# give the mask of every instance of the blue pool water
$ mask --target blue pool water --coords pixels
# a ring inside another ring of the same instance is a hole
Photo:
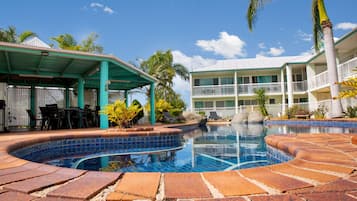
[[[321,127],[305,127],[283,126],[276,125],[266,126],[259,124],[254,124],[244,125],[238,124],[230,126],[209,126],[205,129],[192,131],[181,135],[150,136],[140,136],[105,138],[67,139],[37,144],[14,151],[13,155],[32,161],[45,163],[58,166],[89,170],[131,172],[198,172],[231,170],[268,165],[278,162],[267,156],[267,149],[264,139],[265,135],[283,133],[317,133],[324,132],[343,133],[356,132],[356,130],[347,128]]]

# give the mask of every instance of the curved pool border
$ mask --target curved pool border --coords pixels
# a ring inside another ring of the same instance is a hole
[[[151,135],[147,132],[108,132],[96,129],[83,129],[79,130],[52,131],[46,132],[32,132],[17,134],[0,135],[0,200],[11,200],[15,197],[22,201],[31,200],[113,200],[133,200],[138,199],[155,200],[172,200],[181,199],[204,200],[263,200],[272,199],[281,200],[285,199],[298,200],[302,198],[314,200],[339,200],[348,200],[357,195],[357,176],[355,172],[357,168],[357,135],[349,134],[316,134],[270,135],[266,137],[266,143],[273,148],[296,157],[292,160],[281,164],[235,171],[198,173],[109,173],[61,168],[27,161],[8,155],[10,151],[29,144],[56,139],[99,136],[103,137],[127,135]],[[180,133],[181,130],[155,126],[155,134],[171,132]],[[195,127],[197,125],[192,124],[188,126]],[[187,126],[183,124],[175,126]]]

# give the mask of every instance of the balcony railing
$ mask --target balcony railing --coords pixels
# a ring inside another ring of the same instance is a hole
[[[307,90],[307,82],[306,80],[304,81],[293,82],[293,92],[306,92]]]
[[[234,85],[212,85],[210,86],[194,86],[193,89],[193,96],[225,96],[234,95]]]
[[[238,94],[242,95],[243,94],[250,94],[248,95],[254,94],[254,92],[256,89],[263,88],[267,94],[272,93],[281,93],[281,83],[279,82],[275,82],[273,83],[262,83],[246,84],[242,84],[238,85]]]
[[[344,63],[339,65],[337,71],[338,69],[338,77],[339,81],[345,80],[349,78],[350,76],[355,75],[356,75],[356,72],[355,72],[357,65],[357,57],[354,58]],[[311,78],[311,80],[309,80],[309,89],[312,90],[328,86],[329,83],[328,78],[328,72],[326,71],[323,72]]]

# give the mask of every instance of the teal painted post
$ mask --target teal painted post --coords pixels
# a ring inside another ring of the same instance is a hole
[[[70,98],[69,91],[69,87],[66,87],[65,90],[65,107],[68,108],[70,107]]]
[[[34,114],[36,118],[36,105],[35,107],[36,101],[35,103],[36,99],[35,101],[36,97],[36,90],[34,85],[31,85],[30,98],[30,109],[33,115]],[[32,121],[34,120],[30,120],[30,126],[31,128],[35,128],[36,126],[36,120]]]
[[[152,125],[154,125],[156,120],[155,113],[155,83],[151,83],[150,86],[150,117],[151,117],[150,121]]]
[[[108,80],[109,68],[108,63],[107,61],[103,61],[101,62],[100,71],[100,109],[103,110],[104,108],[108,103],[108,95],[109,85],[107,88]],[[100,128],[102,129],[106,129],[109,127],[108,120],[108,116],[104,114],[100,114]]]
[[[84,80],[83,78],[79,78],[78,81],[78,100],[77,98],[78,103],[78,107],[82,109],[84,109]]]
[[[128,94],[128,90],[125,90],[125,99],[126,107],[129,107],[129,103]]]

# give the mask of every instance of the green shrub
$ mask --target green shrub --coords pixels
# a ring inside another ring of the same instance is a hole
[[[288,108],[287,113],[288,118],[290,119],[295,117],[295,115],[308,115],[309,113],[310,112],[302,108],[297,105],[293,105],[292,107]]]
[[[357,106],[352,107],[354,106],[348,106],[347,109],[346,113],[345,111],[347,117],[352,118],[353,118],[357,117]]]
[[[131,123],[132,119],[141,111],[142,111],[142,108],[139,108],[138,105],[133,105],[133,104],[128,107],[126,107],[126,105],[125,101],[120,100],[116,100],[113,104],[109,104],[105,106],[104,110],[101,110],[100,113],[108,115],[108,120],[116,124],[118,127],[123,128],[127,128],[132,126]]]
[[[313,114],[315,119],[324,119],[327,111],[327,108],[324,106],[323,105],[319,105],[317,109],[313,111],[312,110],[312,114]]]
[[[138,112],[136,116],[132,119],[132,123],[134,124],[138,124],[137,123],[139,120],[140,119],[144,116],[144,111],[143,111],[141,103],[137,100],[135,100],[137,99],[133,100],[132,105],[136,105],[142,110]]]

